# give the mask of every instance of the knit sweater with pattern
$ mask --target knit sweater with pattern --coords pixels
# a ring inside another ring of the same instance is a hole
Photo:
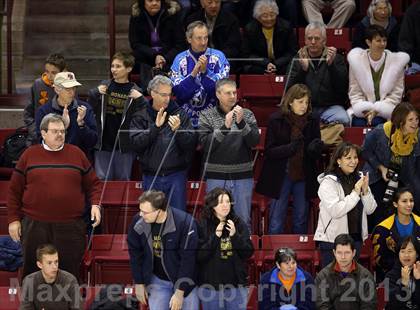
[[[256,120],[254,114],[249,109],[243,109],[243,120],[239,123],[234,122],[229,130],[225,125],[226,114],[217,106],[201,113],[199,121],[199,138],[204,150],[204,166],[206,178],[228,180],[237,180],[241,179],[252,178],[253,174],[253,163],[252,148],[258,144],[260,136]]]
[[[22,219],[25,215],[37,221],[52,222],[69,222],[81,217],[84,210],[86,194],[92,204],[99,204],[102,186],[85,154],[77,147],[66,143],[60,151],[48,151],[41,145],[35,145],[27,149],[20,158],[13,173],[10,184],[7,203],[8,211],[8,223]]]

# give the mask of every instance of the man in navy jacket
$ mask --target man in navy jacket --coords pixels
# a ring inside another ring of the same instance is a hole
[[[191,215],[180,210],[169,207],[164,193],[157,191],[147,191],[139,197],[139,215],[135,216],[129,230],[127,238],[130,258],[130,265],[135,284],[136,297],[143,304],[148,303],[150,310],[169,309],[173,310],[188,309],[195,310],[200,308],[195,286],[196,251],[198,240],[198,235],[195,221]]]

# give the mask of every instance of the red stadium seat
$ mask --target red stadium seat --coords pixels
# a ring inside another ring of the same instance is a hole
[[[381,285],[377,287],[377,299],[378,301],[377,306],[377,310],[384,310],[387,302],[388,302],[388,297],[386,294],[386,290],[384,286]]]
[[[260,135],[260,139],[258,145],[255,147],[254,152],[254,158],[253,163],[254,171],[253,175],[255,180],[258,180],[262,167],[263,161],[263,154],[265,146],[266,134],[267,128],[265,127],[260,127],[259,129]]]
[[[9,183],[9,181],[0,181],[0,235],[4,235],[8,234],[8,228],[7,209],[6,205],[7,203],[7,198]]]
[[[284,93],[286,81],[286,76],[264,75],[240,75],[240,95],[244,104],[244,106],[252,110],[257,120],[258,126],[267,126],[269,117],[272,113],[278,110],[278,105]]]
[[[344,141],[348,141],[354,144],[361,146],[363,144],[366,134],[373,128],[357,127],[347,127],[345,128],[344,137]]]
[[[201,210],[204,205],[204,200],[206,192],[206,183],[202,181],[188,181],[187,184],[187,211],[192,214],[193,214],[194,217],[198,219],[201,213]]]
[[[102,233],[107,234],[121,234],[126,233],[133,217],[138,213],[138,199],[142,191],[142,183],[133,181],[109,181],[104,184],[104,191],[102,203],[104,214],[102,224]]]
[[[248,291],[248,297],[247,306],[247,310],[254,310],[258,309],[258,286],[254,285],[250,285]]]
[[[374,266],[375,262],[373,254],[373,247],[372,242],[370,236],[369,236],[367,240],[365,240],[360,253],[359,262],[373,273],[374,271]]]
[[[0,286],[0,309],[5,310],[15,310],[19,308],[20,302],[20,287],[16,287],[2,286],[4,285]],[[0,273],[0,280],[2,276]]]
[[[129,265],[129,259],[128,248],[125,234],[116,235],[94,235],[92,241],[91,248],[85,256],[83,263],[85,270],[86,280],[88,284],[108,284],[113,283],[130,284],[133,282]]]
[[[327,46],[332,46],[336,47],[339,52],[343,54],[347,54],[351,50],[352,46],[351,41],[351,32],[350,28],[341,28],[339,29],[327,29]],[[299,46],[305,46],[305,29],[306,28],[302,27],[298,29]]]
[[[259,244],[260,240],[260,237],[256,235],[251,235],[250,237],[254,248],[254,253],[248,260],[248,268],[249,284],[258,284],[259,278],[260,268],[262,265],[261,253]]]
[[[274,264],[274,251],[279,248],[286,247],[292,248],[297,253],[297,262],[301,267],[314,275],[319,269],[320,263],[319,254],[314,240],[312,235],[264,235],[262,238],[262,250],[264,253],[264,270],[269,270]]]

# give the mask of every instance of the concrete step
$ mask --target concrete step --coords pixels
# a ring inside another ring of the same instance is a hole
[[[66,56],[66,61],[68,65],[68,70],[74,72],[77,78],[84,75],[107,75],[109,71],[109,55],[99,55],[95,56],[89,55],[77,55],[75,56]],[[22,76],[30,76],[34,78],[38,77],[42,73],[44,69],[43,67],[44,61],[47,55],[43,56],[26,56],[23,61],[23,69],[21,73]]]
[[[60,0],[58,5],[57,0],[32,0],[28,2],[28,14],[32,16],[35,15],[44,15],[48,14],[53,15],[59,15],[76,14],[80,15],[97,14],[108,14],[108,0]],[[117,14],[131,14],[131,7],[135,0],[117,0],[115,3],[115,10]]]
[[[78,55],[82,53],[89,56],[103,55],[108,53],[109,45],[109,37],[107,33],[76,33],[72,34],[68,33],[44,33],[34,34],[36,33],[30,35],[30,44],[25,44],[25,54],[34,56],[38,55],[42,56],[50,54],[53,51],[58,53],[62,53],[65,57]],[[130,51],[130,48],[128,38],[128,33],[116,34],[116,46],[117,50],[125,50]]]
[[[108,17],[104,15],[87,15],[83,16],[70,14],[65,16],[39,15],[31,16],[27,16],[26,21],[26,31],[28,35],[35,33],[108,33]],[[116,15],[116,33],[128,33],[129,15]]]

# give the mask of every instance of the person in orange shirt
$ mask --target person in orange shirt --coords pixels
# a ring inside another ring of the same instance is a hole
[[[67,66],[64,57],[60,54],[50,54],[45,61],[44,68],[44,72],[41,77],[35,80],[31,88],[28,100],[24,110],[24,123],[27,128],[29,133],[28,140],[28,144],[38,143],[35,125],[35,115],[38,108],[50,102],[55,95],[55,92],[52,86],[56,74],[60,72],[65,71]]]
[[[314,281],[311,275],[297,265],[297,257],[295,251],[290,248],[280,248],[275,253],[275,266],[270,271],[265,273],[261,278],[260,284],[262,287],[262,298],[259,302],[259,310],[277,309],[284,310],[303,309],[308,310],[315,309],[315,305],[313,295]]]

